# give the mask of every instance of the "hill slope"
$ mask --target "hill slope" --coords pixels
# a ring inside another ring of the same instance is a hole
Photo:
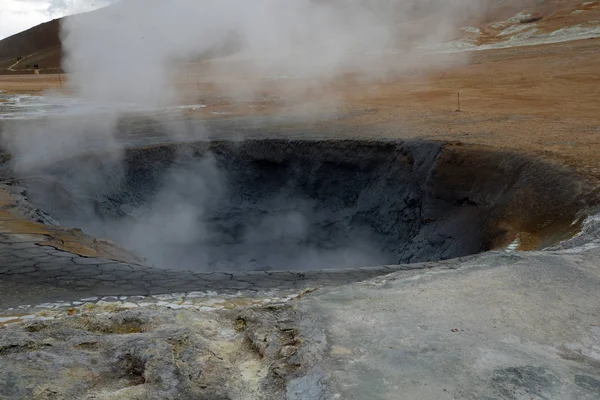
[[[60,29],[61,19],[56,19],[36,26],[27,30],[11,36],[0,41],[0,73],[32,73],[34,64],[39,64],[40,68],[43,72],[59,72],[62,55],[62,48],[60,40]]]
[[[600,36],[600,1],[570,0],[507,0],[500,2],[489,0],[487,7],[483,7],[463,13],[462,17],[453,16],[455,39],[440,45],[428,46],[429,49],[448,50],[465,50],[547,43]],[[41,73],[52,73],[61,72],[62,48],[60,38],[60,28],[63,18],[44,23],[9,37],[0,41],[0,74],[32,73],[34,64],[39,64]],[[427,36],[443,17],[444,9],[437,3],[424,1],[415,5],[415,9],[409,12],[404,8],[400,11],[398,25],[398,36],[402,43],[419,44],[419,37]],[[235,49],[235,43],[220,44],[206,54],[190,56],[194,58],[206,59],[218,55],[231,54]],[[416,38],[416,43],[407,38],[412,37]],[[89,13],[94,14],[102,11],[100,9]]]

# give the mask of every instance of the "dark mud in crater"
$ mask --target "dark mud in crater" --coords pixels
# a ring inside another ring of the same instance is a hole
[[[129,149],[122,154],[96,154],[76,157],[26,174],[42,178],[27,181],[28,196],[63,225],[81,228],[94,236],[111,239],[147,259],[148,263],[162,267],[201,270],[231,270],[315,269],[369,266],[445,259],[476,253],[517,241],[526,249],[542,248],[574,234],[579,211],[585,208],[582,183],[573,172],[522,156],[422,141],[408,142],[246,140],[242,142],[208,142]]]

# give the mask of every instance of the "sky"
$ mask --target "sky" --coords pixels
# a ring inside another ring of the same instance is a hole
[[[77,13],[88,11],[105,6],[111,2],[111,0],[0,0],[0,39],[10,36],[44,22],[67,15]]]

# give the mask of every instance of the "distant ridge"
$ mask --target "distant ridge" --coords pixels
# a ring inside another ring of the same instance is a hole
[[[24,31],[11,36],[0,41],[0,74],[21,73],[33,73],[35,64],[39,64],[40,72],[53,73],[61,71],[62,46],[60,39],[60,28],[62,18],[46,22]]]

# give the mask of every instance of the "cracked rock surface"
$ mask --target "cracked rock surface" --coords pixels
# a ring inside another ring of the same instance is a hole
[[[222,272],[200,272],[167,270],[135,264],[130,264],[108,259],[86,257],[39,244],[39,237],[24,235],[0,234],[0,255],[3,261],[0,265],[0,309],[60,301],[71,301],[92,296],[100,297],[111,296],[150,295],[167,293],[193,291],[206,291],[224,293],[235,293],[242,291],[248,294],[258,293],[270,290],[298,290],[316,285],[325,286],[357,281],[398,270],[433,267],[436,263],[432,263],[337,270],[321,270],[300,272],[292,271],[257,271],[232,273]]]
[[[551,251],[525,253],[489,252],[464,260],[449,260],[438,264],[439,268],[399,271],[362,282],[302,292],[284,299],[251,299],[241,296],[216,307],[215,295],[196,300],[160,297],[166,301],[142,303],[129,300],[44,309],[15,310],[2,314],[0,333],[0,399],[168,399],[172,398],[209,399],[397,399],[400,392],[405,399],[597,399],[600,392],[600,327],[600,240],[594,232],[586,231],[587,247],[577,246],[575,239]]]
[[[72,310],[66,319],[31,321],[17,327],[10,327],[0,331],[0,398],[55,399],[211,399],[284,398],[286,380],[301,376],[306,363],[298,350],[300,342],[296,319],[290,306],[282,305],[239,311],[202,312],[195,310],[181,310],[174,312],[150,308],[127,309],[118,307],[101,310],[92,308]]]
[[[499,258],[481,258],[464,263],[456,270],[434,270],[393,274],[369,282],[329,289],[304,299],[298,307],[310,326],[319,326],[325,333],[327,344],[319,366],[328,373],[330,390],[341,398],[397,399],[400,392],[405,399],[596,399],[600,397],[600,327],[598,323],[600,312],[600,249],[596,248],[583,253],[537,253],[517,256],[502,263]]]

